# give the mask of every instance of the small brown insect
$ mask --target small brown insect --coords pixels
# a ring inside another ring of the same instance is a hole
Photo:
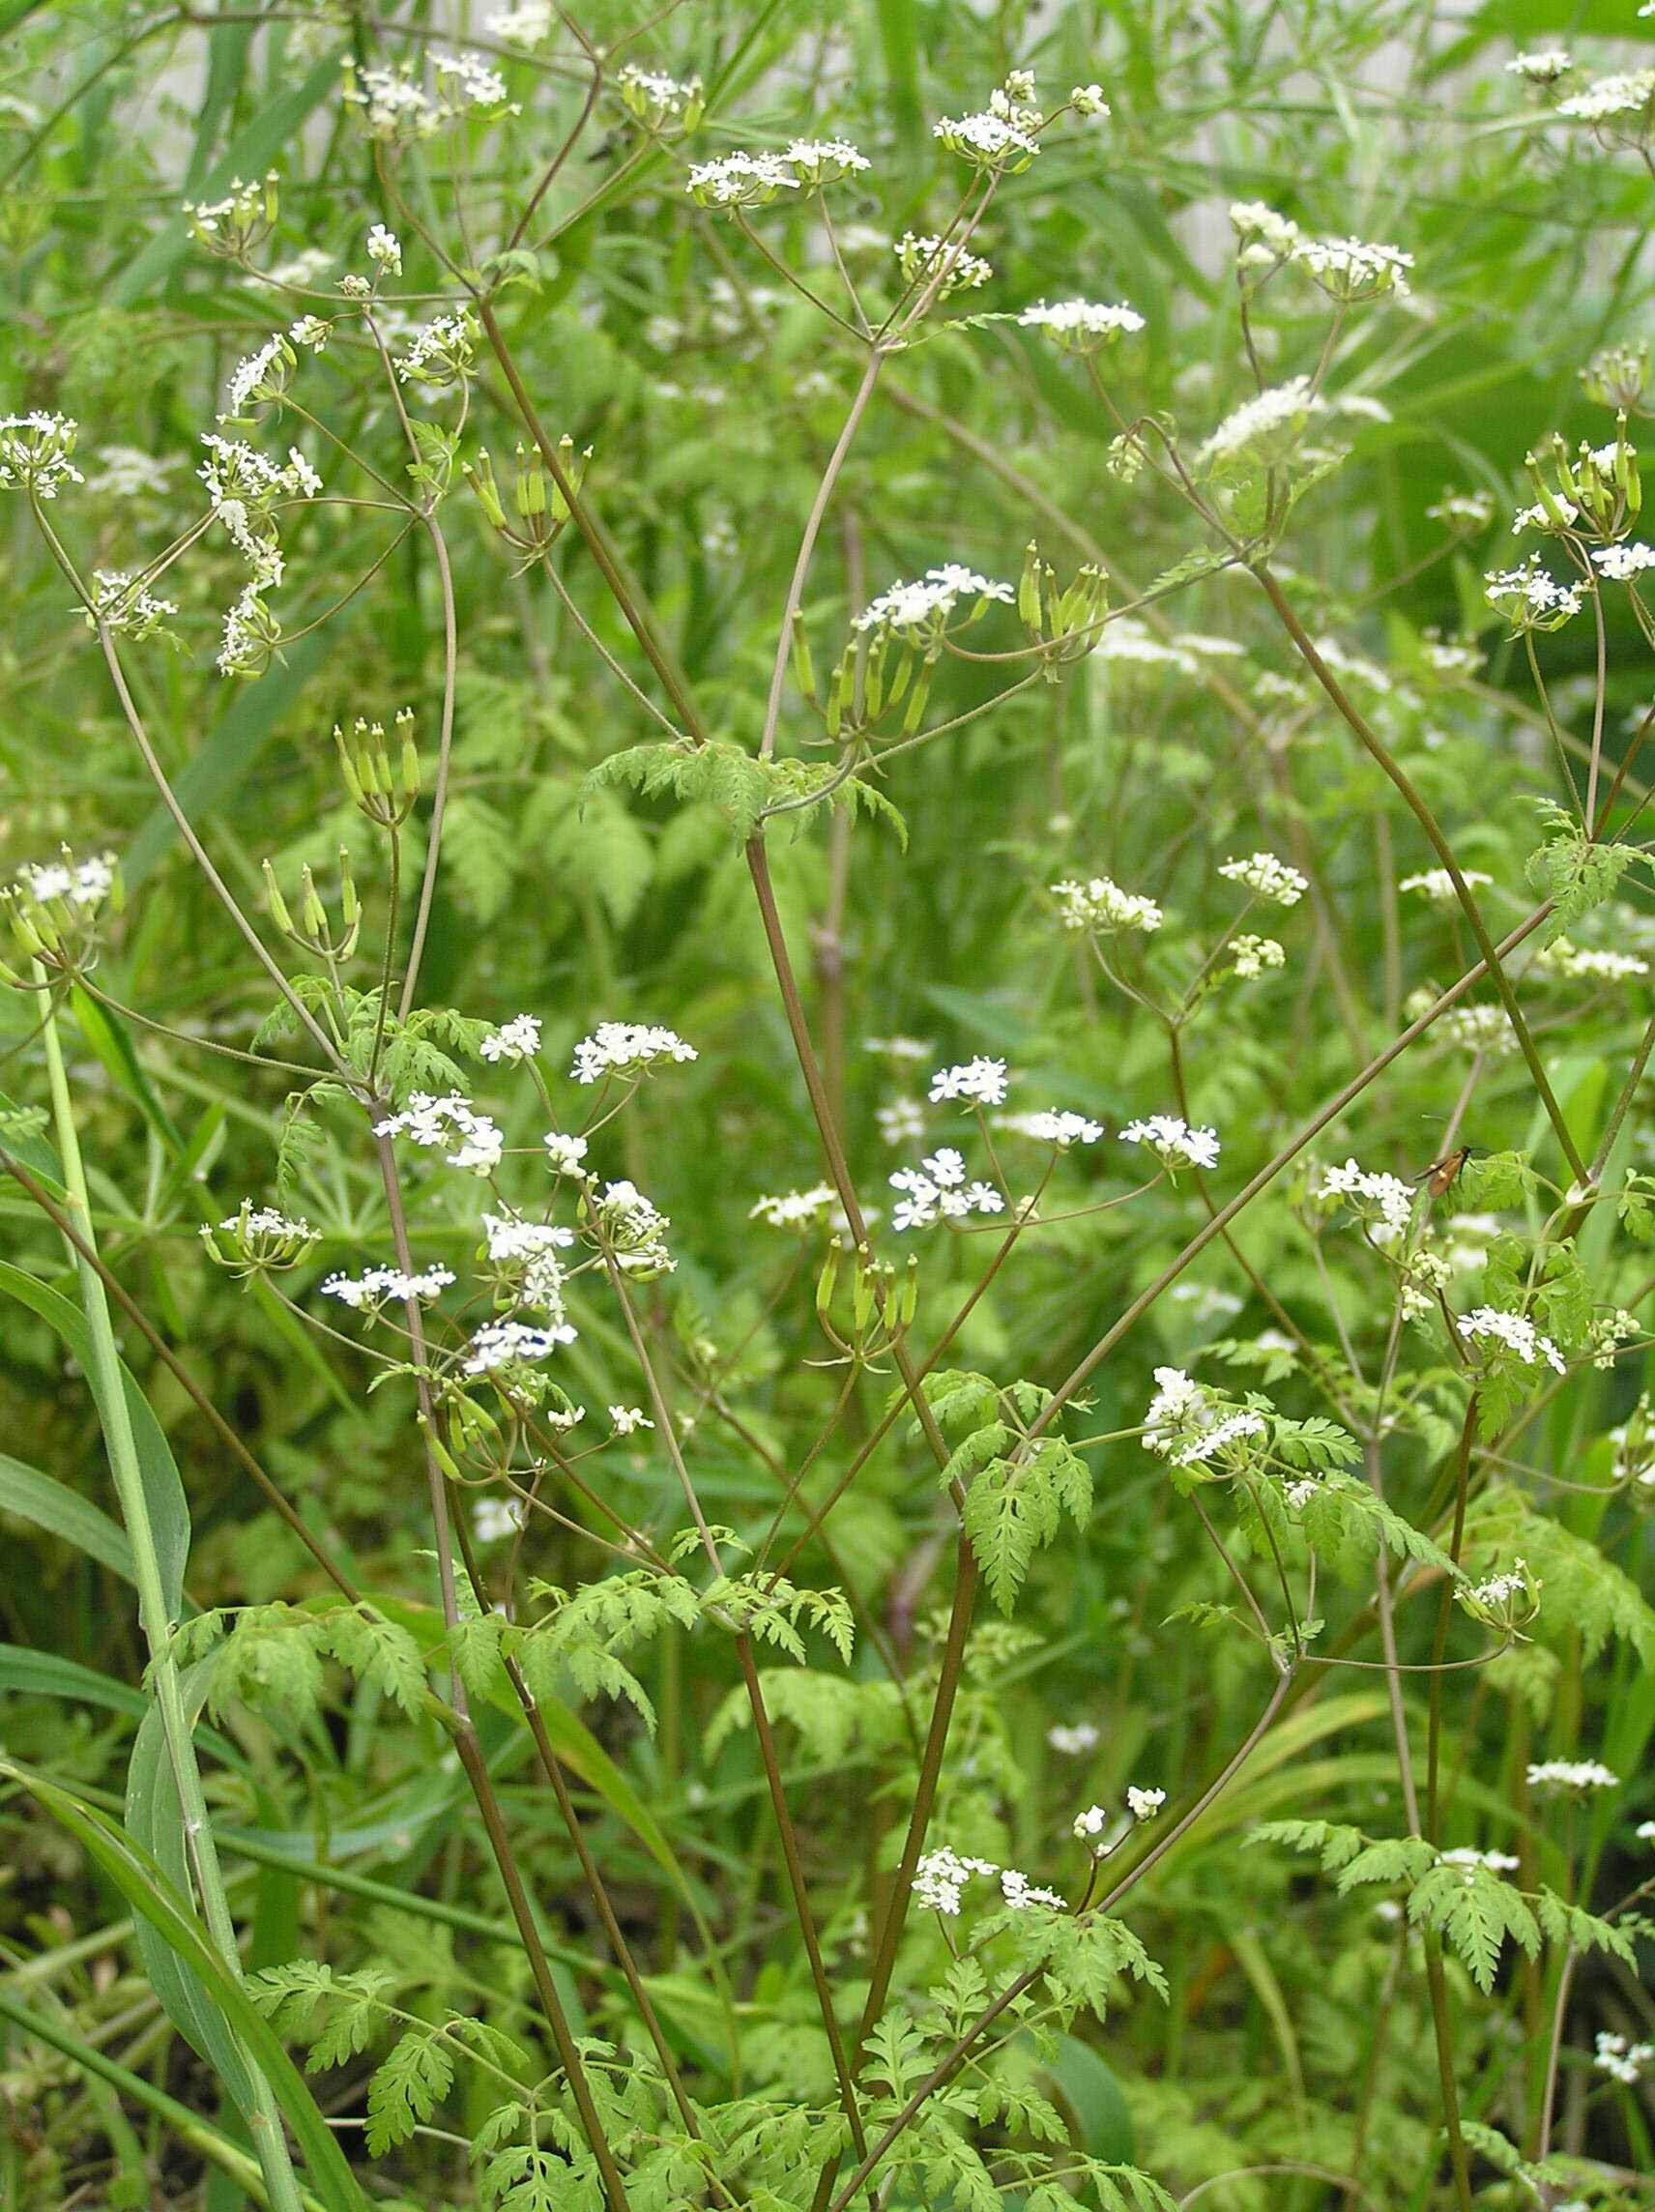
[[[1469,1146],[1462,1146],[1437,1159],[1424,1171],[1413,1179],[1417,1182],[1424,1181],[1432,1198],[1438,1198],[1444,1194],[1463,1170],[1470,1154]]]

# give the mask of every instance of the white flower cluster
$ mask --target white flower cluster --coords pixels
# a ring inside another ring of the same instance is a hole
[[[643,1073],[662,1062],[688,1062],[697,1060],[697,1052],[669,1028],[606,1021],[575,1044],[570,1073],[573,1079],[586,1086],[612,1076]]]
[[[1400,881],[1398,888],[1402,892],[1417,891],[1434,904],[1450,905],[1457,903],[1458,893],[1452,877],[1446,868],[1436,868],[1414,874]],[[1467,888],[1490,888],[1493,882],[1492,877],[1482,871],[1461,869],[1461,877]]]
[[[717,210],[729,210],[769,203],[782,190],[798,189],[799,178],[780,155],[769,153],[751,155],[739,150],[723,157],[690,167],[685,188],[700,206]]]
[[[456,313],[440,313],[415,332],[393,363],[398,381],[419,384],[434,390],[444,389],[464,380],[474,362],[473,342],[478,327],[468,311],[463,309]]]
[[[1538,555],[1531,555],[1527,562],[1513,569],[1486,571],[1484,580],[1488,601],[1515,631],[1554,629],[1580,612],[1582,601],[1582,586],[1559,584],[1541,564]]]
[[[481,1057],[488,1062],[517,1063],[533,1060],[539,1051],[541,1023],[538,1017],[524,1012],[484,1036],[479,1047]]]
[[[1221,1148],[1216,1131],[1209,1126],[1190,1127],[1180,1117],[1155,1115],[1133,1121],[1119,1132],[1121,1142],[1148,1145],[1166,1166],[1175,1170],[1180,1163],[1206,1170],[1216,1165]]]
[[[960,1220],[973,1214],[993,1215],[1005,1209],[1002,1192],[983,1180],[967,1181],[964,1158],[958,1150],[946,1146],[923,1160],[920,1169],[904,1168],[888,1176],[890,1186],[905,1194],[892,1210],[891,1227],[898,1233],[934,1226],[939,1218]]]
[[[79,911],[95,911],[109,894],[115,884],[116,857],[110,852],[76,862],[66,845],[61,859],[46,863],[27,863],[20,869],[10,889],[42,906],[56,902]]]
[[[338,1273],[324,1279],[320,1287],[323,1295],[338,1300],[354,1311],[375,1311],[387,1301],[429,1300],[455,1281],[453,1273],[445,1267],[435,1266],[414,1273],[384,1266],[369,1269],[357,1278]]]
[[[994,1127],[1063,1150],[1076,1143],[1090,1145],[1100,1140],[1105,1133],[1103,1125],[1080,1114],[1066,1110],[1039,1110],[994,1116]]]
[[[1636,2085],[1640,2079],[1643,2069],[1655,2060],[1655,2042],[1643,2041],[1629,2044],[1625,2036],[1612,2031],[1599,2030],[1595,2036],[1594,2067],[1625,2086]]]
[[[286,390],[298,360],[288,336],[276,332],[252,353],[239,361],[226,386],[226,409],[217,417],[221,425],[248,419],[248,411],[255,405],[278,399]]]
[[[1558,46],[1519,51],[1505,66],[1506,72],[1533,84],[1550,87],[1573,70],[1573,62],[1566,50]]]
[[[369,228],[366,243],[367,258],[391,275],[400,275],[402,271],[402,258],[400,242],[394,233],[382,223],[376,221]]]
[[[815,1226],[837,1202],[832,1185],[820,1183],[806,1190],[760,1197],[749,1209],[749,1218],[761,1219],[769,1226],[780,1229],[807,1229]]]
[[[543,1142],[551,1167],[556,1173],[583,1176],[587,1173],[583,1166],[589,1148],[587,1138],[552,1131],[545,1134]]]
[[[1476,1874],[1481,1871],[1501,1875],[1518,1871],[1520,1863],[1515,1856],[1495,1850],[1481,1850],[1467,1846],[1437,1851],[1437,1864],[1462,1871],[1467,1885],[1474,1883]]]
[[[623,1179],[608,1183],[595,1208],[595,1217],[607,1240],[618,1271],[634,1279],[648,1280],[676,1268],[664,1238],[671,1222],[630,1180]]]
[[[1130,1830],[1130,1824],[1099,1804],[1092,1804],[1074,1817],[1071,1826],[1075,1839],[1089,1845],[1094,1857],[1100,1859],[1109,1856]],[[1154,1818],[1166,1801],[1166,1790],[1128,1786],[1125,1793],[1131,1823],[1142,1823]]]
[[[1000,1873],[997,1865],[984,1859],[957,1854],[950,1847],[944,1846],[924,1852],[916,1863],[912,1896],[917,1904],[949,1917],[958,1917],[965,1884],[973,1875],[993,1878]]]
[[[513,1321],[487,1323],[478,1329],[470,1340],[461,1370],[470,1377],[491,1374],[545,1360],[558,1346],[574,1341],[576,1333],[568,1324],[538,1328]]]
[[[1460,1317],[1457,1325],[1460,1335],[1473,1341],[1488,1339],[1502,1345],[1524,1365],[1537,1368],[1544,1362],[1560,1375],[1566,1372],[1565,1361],[1552,1338],[1538,1331],[1530,1318],[1484,1306]]]
[[[645,1415],[641,1408],[612,1405],[607,1408],[614,1434],[623,1437],[629,1436],[640,1430],[653,1430],[655,1423]]]
[[[496,1216],[484,1211],[482,1218],[487,1258],[496,1267],[520,1276],[519,1294],[524,1303],[550,1316],[554,1323],[561,1324],[566,1319],[563,1295],[566,1272],[555,1255],[574,1244],[574,1231],[559,1224],[527,1222],[515,1216]]]
[[[1094,1724],[1084,1722],[1076,1724],[1055,1724],[1047,1730],[1046,1741],[1052,1749],[1066,1757],[1080,1757],[1095,1748],[1100,1739],[1100,1732]]]
[[[1593,81],[1582,91],[1559,102],[1555,112],[1563,118],[1592,123],[1610,121],[1622,116],[1643,116],[1655,100],[1655,69],[1647,68],[1634,72],[1612,73]]]
[[[1531,1789],[1575,1792],[1619,1787],[1619,1777],[1600,1762],[1594,1761],[1577,1761],[1554,1760],[1527,1765],[1526,1780]]]
[[[928,1094],[931,1102],[962,1100],[983,1105],[1002,1104],[1006,1094],[1006,1064],[1003,1060],[978,1056],[968,1062],[955,1064],[940,1070],[933,1076]]]
[[[852,626],[859,634],[889,631],[917,646],[940,640],[962,598],[971,602],[966,621],[975,620],[991,601],[1012,604],[1016,596],[1008,584],[989,579],[959,564],[947,563],[930,569],[922,579],[898,583],[870,602],[854,620]]]
[[[1516,1040],[1503,1007],[1494,1003],[1456,1005],[1440,1017],[1437,1032],[1444,1040],[1467,1050],[1485,1055],[1505,1053],[1515,1049]]]
[[[908,1095],[896,1095],[881,1104],[876,1110],[876,1120],[882,1139],[889,1148],[920,1138],[924,1129],[924,1116],[921,1102]]]
[[[1289,909],[1297,903],[1308,888],[1308,879],[1298,870],[1283,862],[1268,851],[1258,851],[1249,856],[1231,859],[1221,864],[1217,873],[1226,879],[1245,885],[1258,898]]]
[[[1472,1601],[1481,1606],[1493,1608],[1508,1605],[1515,1599],[1527,1599],[1530,1583],[1524,1560],[1520,1557],[1515,1560],[1511,1569],[1496,1572],[1471,1587],[1467,1594]]]
[[[781,160],[792,165],[800,183],[813,186],[838,181],[848,175],[869,171],[871,163],[855,146],[840,138],[823,139],[795,139],[786,150]]]
[[[936,296],[943,299],[957,291],[978,289],[989,281],[994,272],[987,260],[947,243],[937,234],[916,234],[909,230],[892,246],[905,286],[920,289],[942,279]]]
[[[1312,417],[1325,411],[1325,402],[1312,391],[1309,378],[1301,374],[1263,392],[1234,409],[1199,448],[1195,456],[1197,464],[1210,471],[1270,466],[1287,459]]]
[[[167,618],[178,615],[177,605],[151,593],[140,579],[126,571],[94,571],[91,603],[84,612],[87,627],[94,630],[101,624],[112,633],[139,639],[153,635]]]
[[[961,1855],[944,1846],[921,1854],[915,1869],[913,1890],[914,1901],[947,1917],[958,1917],[965,1884],[973,1877],[1000,1879],[1003,1904],[1013,1911],[1036,1906],[1066,1912],[1067,1901],[1054,1891],[1032,1885],[1017,1868],[1002,1868],[982,1858]]]
[[[244,1237],[271,1237],[283,1241],[308,1242],[316,1239],[320,1234],[303,1217],[289,1217],[271,1208],[253,1208],[250,1201],[245,1201],[239,1213],[219,1221],[219,1232]]]
[[[1069,103],[1076,116],[1108,118],[1112,112],[1099,84],[1093,82],[1071,88]]]
[[[1649,974],[1649,964],[1638,955],[1592,947],[1577,947],[1565,937],[1559,937],[1544,947],[1535,962],[1564,979],[1588,979],[1606,981],[1620,981]]]
[[[470,114],[506,111],[509,105],[505,78],[479,55],[463,51],[451,54],[432,53],[428,59],[436,90],[428,94],[415,69],[376,66],[361,69],[347,64],[342,98],[345,104],[356,108],[366,135],[390,143],[429,138],[449,120]]]
[[[1233,974],[1243,980],[1256,978],[1265,971],[1284,968],[1286,961],[1285,949],[1278,940],[1251,934],[1242,934],[1234,939],[1231,947]]]
[[[686,128],[699,118],[702,102],[702,85],[698,76],[682,82],[663,73],[650,71],[630,63],[621,70],[615,83],[621,100],[630,113],[652,131],[660,131],[666,124],[685,120]]]
[[[1115,342],[1120,335],[1140,333],[1146,328],[1145,318],[1129,306],[1099,304],[1078,298],[1048,304],[1042,300],[1026,308],[1016,317],[1020,326],[1041,330],[1062,350],[1090,355]]]
[[[1655,568],[1655,547],[1638,541],[1623,541],[1592,549],[1591,559],[1604,576],[1614,581],[1632,581],[1637,575]]]
[[[1411,1185],[1387,1173],[1365,1171],[1350,1156],[1344,1164],[1322,1170],[1318,1186],[1318,1197],[1345,1199],[1358,1217],[1375,1222],[1375,1241],[1381,1244],[1395,1241],[1406,1235],[1412,1220],[1415,1193]]]
[[[489,35],[505,44],[528,49],[541,44],[551,32],[554,12],[550,0],[518,0],[515,6],[485,17],[485,27]]]
[[[1240,1409],[1221,1418],[1171,1455],[1172,1464],[1182,1468],[1209,1463],[1232,1444],[1265,1433],[1266,1423],[1261,1414],[1250,1409]]]
[[[1407,297],[1410,289],[1406,275],[1413,266],[1413,256],[1389,246],[1365,243],[1353,238],[1327,240],[1302,240],[1292,257],[1329,297],[1342,304],[1357,304],[1384,296]]]
[[[1027,166],[1038,150],[1037,141],[1029,130],[995,112],[987,111],[956,118],[941,118],[933,127],[933,136],[954,153],[982,169],[999,168],[1013,173]]]
[[[62,482],[84,483],[84,477],[71,460],[78,433],[78,423],[60,413],[36,411],[23,415],[10,415],[0,419],[0,489],[22,489],[44,501],[55,497]]]
[[[1134,930],[1150,933],[1162,927],[1163,910],[1154,900],[1122,890],[1108,878],[1099,876],[1085,883],[1065,879],[1050,886],[1052,895],[1059,903],[1059,920],[1066,930],[1104,932]]]
[[[374,1124],[375,1135],[404,1136],[420,1147],[434,1149],[447,1148],[457,1138],[452,1150],[445,1152],[447,1164],[486,1176],[498,1166],[504,1150],[503,1133],[489,1117],[478,1114],[460,1093],[437,1095],[415,1091],[406,1110]]]

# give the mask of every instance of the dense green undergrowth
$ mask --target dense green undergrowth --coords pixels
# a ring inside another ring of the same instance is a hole
[[[0,575],[6,599],[0,1120],[0,2197],[8,2206],[1004,2212],[1650,2206],[1655,2138],[1655,1589],[1651,618],[1642,505],[1655,44],[1631,7],[1444,9],[1394,0],[725,7],[30,6],[0,8]]]

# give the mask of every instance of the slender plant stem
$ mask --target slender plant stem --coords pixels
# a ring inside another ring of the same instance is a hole
[[[102,1276],[87,1254],[96,1252],[96,1239],[69,1084],[46,977],[37,962],[33,968],[57,1142],[76,1241],[72,1247],[91,1348],[92,1369],[112,1477],[131,1550],[141,1626],[149,1649],[156,1701],[182,1819],[185,1845],[211,1939],[228,1972],[240,1977],[241,1961],[172,1644],[175,1622],[166,1597],[156,1532],[146,1493]],[[253,2109],[246,2115],[274,2212],[300,2212],[300,2197],[276,2096],[257,2065],[245,2053]]]

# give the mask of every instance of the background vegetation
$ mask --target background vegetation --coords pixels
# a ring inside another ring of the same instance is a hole
[[[816,2205],[928,2206],[1649,2205],[1655,2002],[1637,1906],[1653,1865],[1649,1199],[1648,613],[1591,550],[1635,538],[1655,76],[1583,122],[1556,101],[1655,58],[1632,8],[1162,1],[535,9],[36,6],[0,4],[0,405],[80,426],[58,485],[15,422],[2,532],[6,872],[115,854],[121,895],[76,905],[19,876],[5,994],[0,1393],[0,2199],[18,2205]],[[481,1204],[570,1229],[569,1344],[495,1382],[461,1364],[505,1275],[479,1263]],[[1016,589],[1031,538],[1056,587],[955,609],[947,646],[876,721],[861,607],[946,561]],[[686,190],[686,165],[843,134],[870,166],[726,215]],[[455,1088],[506,1135],[493,1190],[369,1123]],[[947,1144],[1012,1208],[904,1233],[887,1177]],[[1003,1059],[1009,1113],[1072,1110],[1099,1127],[1062,1150],[927,1097],[933,1069]],[[1413,256],[1348,307],[1241,203]],[[1039,157],[977,168],[933,130],[1031,70]],[[575,1041],[613,1021],[669,1026],[698,1057],[595,1091],[567,1079]],[[1162,1368],[1258,1424],[1208,1459],[1142,1437]],[[310,466],[225,528],[197,477],[206,432]],[[909,1901],[919,1854],[944,1848],[1021,1870],[1074,1913],[972,1879],[956,1917]],[[505,81],[424,131],[374,118],[376,71],[440,101],[455,49]],[[451,1269],[455,1290],[373,1324],[320,1287],[385,1265]],[[1068,298],[1131,306],[1144,327],[1087,358],[1019,314]],[[1155,932],[1065,928],[1057,884],[1104,878],[1162,909]],[[1580,608],[1553,630],[1484,589],[1538,543]],[[1169,1173],[1118,1132],[1157,1113],[1218,1131],[1216,1165]],[[627,1265],[623,1179],[668,1216],[673,1271]],[[987,257],[980,289],[897,265],[905,232]],[[232,1218],[246,1197],[319,1233],[258,1263]],[[589,1125],[591,1202],[547,1168],[541,1133]],[[284,564],[218,669],[254,538]],[[1303,880],[1291,906],[1219,871],[1265,850]],[[337,327],[268,359],[237,412],[235,366],[307,314]],[[1561,520],[1553,434],[1607,456]],[[386,726],[388,788],[363,810],[357,719]],[[535,1072],[479,1050],[523,1012],[541,1022]],[[392,369],[433,317],[460,314],[426,383]],[[1388,1197],[1322,1190],[1349,1154],[1408,1187]],[[1487,1308],[1544,1333],[1547,1358],[1460,1324]],[[1576,68],[1554,87],[1506,65],[1558,44]],[[1398,888],[1452,858],[1465,897]],[[403,789],[399,711],[412,710],[420,796]],[[778,1229],[755,1202],[826,1187]],[[1545,483],[1547,538],[1511,536]]]

